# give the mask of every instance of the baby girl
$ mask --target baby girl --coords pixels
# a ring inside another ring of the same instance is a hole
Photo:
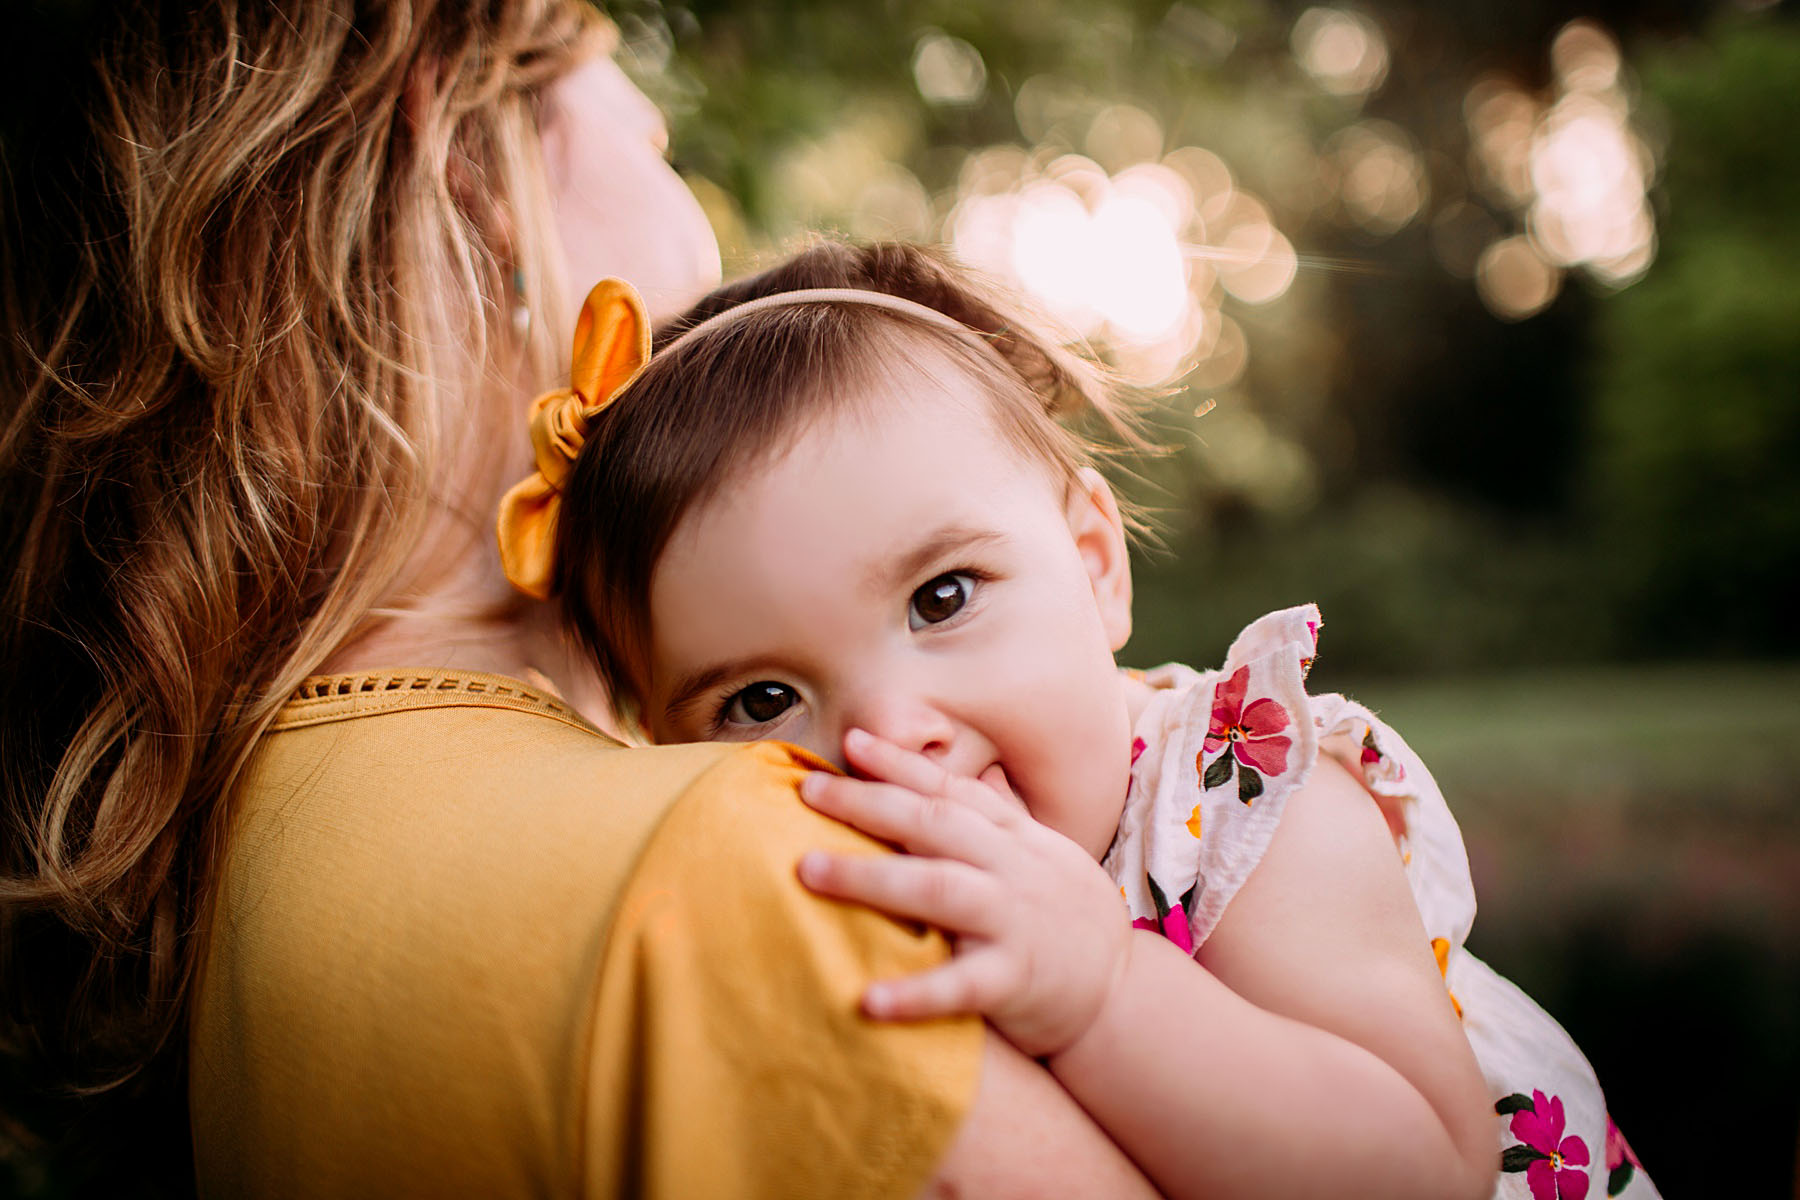
[[[909,851],[901,855],[807,855],[799,875],[814,891],[944,929],[955,954],[934,971],[870,984],[862,1006],[876,1020],[975,1012],[1048,1068],[1166,1194],[1219,1196],[1654,1197],[1578,1048],[1545,1012],[1463,949],[1476,906],[1459,832],[1427,770],[1393,732],[1356,702],[1304,691],[1321,621],[1310,605],[1264,616],[1241,633],[1218,670],[1119,671],[1112,658],[1131,632],[1126,522],[1071,420],[1130,430],[1095,369],[1036,332],[1006,300],[919,247],[822,245],[765,274],[718,290],[652,341],[634,293],[612,280],[593,290],[577,330],[572,388],[542,397],[532,411],[538,471],[508,494],[499,525],[507,574],[532,596],[559,596],[568,624],[595,656],[620,713],[659,742],[780,738],[826,760],[802,788],[808,804]]]

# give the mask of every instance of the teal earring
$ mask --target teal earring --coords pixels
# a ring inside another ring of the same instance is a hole
[[[510,318],[514,333],[522,339],[528,334],[531,323],[531,312],[525,297],[526,278],[522,268],[515,267],[512,274],[513,304],[510,311]]]

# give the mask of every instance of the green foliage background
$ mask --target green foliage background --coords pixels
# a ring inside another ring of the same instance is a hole
[[[1670,145],[1663,183],[1666,235],[1652,274],[1600,307],[1591,370],[1596,385],[1591,502],[1611,549],[1609,582],[1621,595],[1625,645],[1633,651],[1792,656],[1796,641],[1785,629],[1800,593],[1800,283],[1800,152],[1792,132],[1800,113],[1800,38],[1792,27],[1734,25],[1702,43],[1661,48],[1644,63],[1645,87],[1666,115]]]

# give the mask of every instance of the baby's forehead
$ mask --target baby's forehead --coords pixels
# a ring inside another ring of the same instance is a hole
[[[994,352],[941,331],[902,320],[884,320],[881,334],[868,340],[866,351],[821,385],[832,392],[825,402],[802,406],[801,421],[784,442],[796,446],[850,422],[866,426],[871,422],[901,419],[941,425],[949,421],[961,425],[959,436],[991,436],[1022,460],[1060,479],[1069,473],[1046,446],[1054,443],[1055,422],[1046,405]]]
[[[1004,539],[1012,528],[1042,525],[1047,511],[1061,514],[1067,490],[1051,472],[1009,443],[993,418],[986,399],[954,378],[942,381],[917,371],[878,384],[819,415],[798,437],[786,438],[758,464],[740,465],[732,480],[683,516],[656,567],[652,598],[705,596],[710,604],[729,594],[739,605],[758,592],[787,588],[798,573],[823,570],[832,578],[869,575],[914,544],[948,536],[947,531],[983,530]],[[660,622],[667,606],[656,604],[652,615]]]
[[[863,503],[876,493],[889,504],[909,507],[909,492],[950,490],[989,501],[1016,490],[1045,491],[1059,501],[1069,476],[1060,465],[1009,432],[1006,398],[982,372],[926,336],[895,345],[886,354],[868,356],[842,378],[818,380],[823,392],[812,402],[790,407],[787,428],[752,452],[739,455],[680,521],[686,527],[712,524],[716,517],[747,506],[759,507],[778,497],[825,506]]]

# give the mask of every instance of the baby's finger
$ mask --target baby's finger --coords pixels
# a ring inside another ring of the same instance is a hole
[[[851,729],[846,733],[844,742],[846,757],[851,764],[871,778],[894,784],[926,796],[947,796],[971,807],[997,823],[1005,823],[1017,814],[1018,804],[1009,787],[1000,792],[986,781],[990,774],[1004,780],[1004,773],[995,765],[978,780],[955,775],[938,762],[861,729]]]
[[[901,855],[841,854],[813,851],[801,857],[797,872],[803,884],[820,895],[860,904],[902,919],[919,921],[960,936],[992,937],[998,898],[992,878],[978,869],[952,860]]]
[[[870,777],[901,786],[925,795],[944,795],[955,777],[942,764],[922,754],[904,749],[894,743],[862,729],[853,728],[844,733],[844,752],[850,763]]]
[[[861,1003],[866,1014],[879,1020],[918,1020],[969,1013],[983,1013],[1003,999],[1005,990],[997,956],[978,951],[970,954],[960,954],[943,965],[918,974],[877,982],[866,988]]]
[[[1030,815],[1027,808],[1000,764],[996,763],[987,768],[977,777],[977,781],[991,790],[1005,802],[1004,806],[1016,814]]]
[[[935,795],[923,795],[907,788],[816,771],[801,781],[801,797],[813,808],[880,839],[893,843],[915,854],[954,859],[983,867],[1005,850],[1005,834],[988,818],[956,799]]]

